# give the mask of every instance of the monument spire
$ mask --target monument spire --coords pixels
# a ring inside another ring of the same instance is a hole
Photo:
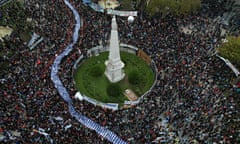
[[[117,24],[115,14],[112,19],[112,21],[111,28],[112,26],[111,33],[110,41],[109,52],[109,56],[107,61],[105,61],[106,68],[105,73],[110,82],[117,82],[123,79],[125,75],[123,70],[124,64],[121,60],[120,57],[120,49],[118,35]]]

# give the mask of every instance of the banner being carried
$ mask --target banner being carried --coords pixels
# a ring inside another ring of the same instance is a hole
[[[137,11],[122,11],[110,9],[107,9],[107,14],[109,14],[121,16],[127,16],[125,17],[130,16],[137,16]]]

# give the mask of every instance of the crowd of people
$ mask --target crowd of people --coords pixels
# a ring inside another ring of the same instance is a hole
[[[212,51],[221,44],[221,39],[225,37],[221,35],[222,24],[215,23],[203,13],[194,14],[178,17],[169,15],[163,18],[160,15],[151,19],[146,18],[144,14],[136,18],[132,24],[127,23],[127,17],[117,17],[120,41],[140,48],[150,55],[157,65],[159,74],[157,83],[153,90],[144,98],[142,102],[132,108],[113,111],[94,106],[84,101],[77,101],[73,97],[77,91],[73,83],[72,68],[77,58],[82,54],[86,55],[87,49],[100,44],[107,45],[111,27],[111,16],[94,11],[79,0],[69,0],[78,11],[81,17],[82,26],[80,30],[79,42],[74,47],[73,51],[63,60],[58,74],[73,100],[73,104],[79,112],[111,130],[128,143],[155,143],[166,141],[170,143],[188,143],[192,142],[207,143],[239,143],[240,131],[236,125],[227,125],[235,121],[240,121],[237,118],[239,106],[232,82],[235,78],[233,73]],[[29,0],[26,5],[26,9],[35,24],[34,31],[44,37],[44,41],[31,51],[27,48],[26,44],[13,34],[9,39],[14,43],[19,43],[18,54],[4,60],[11,62],[9,73],[3,77],[1,91],[2,98],[0,110],[0,134],[4,136],[3,141],[14,141],[18,143],[67,143],[71,142],[90,143],[109,143],[105,139],[80,124],[69,115],[67,105],[60,97],[50,78],[50,67],[56,57],[71,41],[74,24],[74,17],[63,1],[39,1]],[[195,27],[192,33],[185,33],[179,28],[191,24]],[[15,136],[13,131],[19,132],[21,136]],[[6,47],[6,52],[12,47]]]

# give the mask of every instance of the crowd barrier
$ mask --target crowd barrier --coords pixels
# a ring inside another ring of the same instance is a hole
[[[77,68],[77,64],[81,62],[83,60],[84,56],[82,55],[80,55],[80,56],[74,64],[73,68],[76,69]]]
[[[134,101],[124,101],[124,105],[135,105],[139,103],[143,98],[145,96],[151,91],[156,84],[157,80],[157,70],[158,72],[156,65],[154,61],[151,61],[151,67],[154,72],[155,76],[155,80],[153,84],[150,89],[141,96],[138,100]],[[100,106],[104,108],[108,108],[113,110],[117,110],[118,108],[118,104],[114,103],[113,102],[110,106],[108,103],[103,103],[88,97],[84,95],[84,100],[85,100],[95,105],[96,105]],[[87,52],[87,56],[89,57],[99,55],[99,53],[104,52],[109,50],[109,48],[108,47],[104,47],[101,45],[94,47],[88,50]],[[123,43],[120,43],[120,50],[123,51],[130,53],[136,54],[138,50],[138,48],[134,46]],[[79,59],[75,62],[74,67],[75,70],[77,67],[80,63],[79,63],[83,58],[82,54]]]
[[[38,44],[44,40],[42,36],[41,38],[37,40],[34,44],[30,46],[30,50],[34,49]]]
[[[92,48],[87,51],[87,55],[88,57],[95,56],[96,56],[100,53],[105,52],[109,50],[109,47],[101,45],[99,45],[97,46]],[[122,43],[120,43],[120,50],[123,51],[134,54],[136,54],[138,50],[138,48],[134,46]]]
[[[32,44],[33,46],[33,44],[40,36],[38,34],[34,33],[33,34],[30,40],[31,41],[29,41],[27,46],[30,47]]]
[[[79,33],[80,27],[80,17],[78,13],[70,3],[68,0],[64,0],[64,3],[70,8],[74,15],[75,20],[76,22],[72,39],[72,43],[70,43],[62,53],[56,57],[51,67],[51,79],[54,84],[55,87],[58,91],[60,95],[68,105],[68,108],[71,115],[73,117],[82,124],[90,129],[94,130],[100,135],[105,138],[109,141],[115,144],[125,144],[127,143],[120,138],[114,133],[106,128],[101,126],[85,116],[81,114],[76,111],[72,104],[72,101],[69,95],[69,94],[61,81],[58,75],[58,71],[60,67],[60,64],[63,58],[68,55],[73,48],[73,46],[77,41]]]
[[[107,9],[107,14],[117,15],[122,16],[126,16],[124,17],[129,16],[137,16],[137,13],[139,12],[135,11],[122,11],[110,9]]]
[[[87,56],[89,57],[93,56],[97,56],[98,54],[102,52],[107,51],[106,48],[101,45],[94,47],[88,50],[87,51]]]
[[[237,78],[240,74],[239,70],[229,61],[229,60],[222,57],[218,55],[216,56],[218,57],[225,62],[226,65],[233,71]]]
[[[103,103],[89,97],[85,95],[83,95],[79,92],[77,92],[74,97],[79,100],[81,100],[79,101],[85,100],[90,103],[96,106],[101,106],[99,107],[111,109],[115,111],[116,110],[118,110],[118,104],[114,103]]]
[[[138,48],[134,46],[122,43],[120,43],[120,50],[123,51],[137,55],[135,54],[137,54]]]

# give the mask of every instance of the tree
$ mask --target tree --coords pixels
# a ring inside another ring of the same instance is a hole
[[[146,4],[146,12],[151,16],[155,15],[156,13],[160,13],[164,15],[171,13],[177,15],[182,14],[186,14],[188,13],[197,11],[200,8],[201,4],[201,0],[148,0]]]
[[[0,26],[8,26],[13,29],[13,30],[19,34],[25,33],[26,37],[30,37],[31,25],[27,23],[27,13],[24,8],[23,5],[19,4],[21,3],[17,1],[12,1],[1,7],[1,11],[2,17],[0,21]],[[23,39],[27,41],[29,40],[27,39]],[[21,37],[20,37],[21,39],[23,38]],[[13,11],[15,12],[10,12]]]
[[[128,79],[131,84],[135,85],[140,83],[140,76],[137,70],[134,70],[130,72],[128,76]]]
[[[223,57],[230,60],[233,64],[236,64],[240,69],[240,37],[230,36],[228,37],[227,38],[228,42],[224,43],[223,44],[222,46],[218,48],[218,51],[222,57]]]
[[[98,65],[96,65],[90,70],[90,74],[94,77],[99,77],[103,75],[104,71],[102,67]]]
[[[132,0],[123,0],[121,3],[119,8],[122,10],[132,10],[131,6]]]
[[[115,83],[113,83],[109,84],[109,86],[107,88],[107,94],[110,96],[120,96],[122,92],[122,91],[119,85]]]

